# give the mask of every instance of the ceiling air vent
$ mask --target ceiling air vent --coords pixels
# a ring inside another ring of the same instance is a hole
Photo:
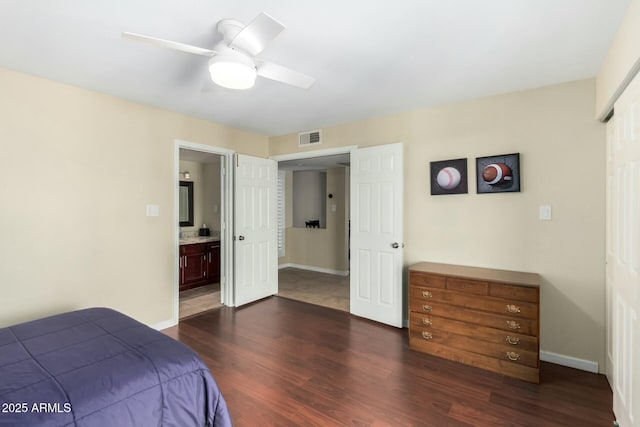
[[[322,143],[322,130],[313,130],[315,131],[302,132],[298,134],[299,138],[299,142],[298,146],[301,147],[305,146],[318,145]]]

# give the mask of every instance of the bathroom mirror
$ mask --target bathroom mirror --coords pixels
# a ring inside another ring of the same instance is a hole
[[[185,181],[180,181],[179,194],[179,217],[180,227],[194,226],[194,207],[193,186],[193,182]]]

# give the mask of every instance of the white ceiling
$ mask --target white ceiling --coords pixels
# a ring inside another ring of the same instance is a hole
[[[55,0],[4,0],[0,1],[0,66],[267,135],[278,135],[409,110],[596,76],[630,0],[329,0],[306,2],[290,0]],[[121,39],[121,32],[128,31],[210,48],[221,38],[214,28],[220,19],[233,18],[248,23],[263,10],[287,27],[259,57],[314,76],[318,82],[307,91],[259,78],[253,90],[235,91],[218,87],[202,92],[207,78],[207,58]]]

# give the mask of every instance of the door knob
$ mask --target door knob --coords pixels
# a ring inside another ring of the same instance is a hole
[[[395,242],[391,244],[391,247],[395,249],[399,248],[399,243]]]
[[[245,237],[241,235],[238,237],[239,238],[237,239],[241,241],[245,239]]]

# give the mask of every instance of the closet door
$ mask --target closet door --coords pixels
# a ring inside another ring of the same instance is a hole
[[[623,427],[640,426],[640,323],[637,318],[640,313],[640,75],[636,77],[616,102],[614,116],[607,125],[607,251],[606,283],[607,311],[607,374],[613,388],[613,409],[619,425]]]

